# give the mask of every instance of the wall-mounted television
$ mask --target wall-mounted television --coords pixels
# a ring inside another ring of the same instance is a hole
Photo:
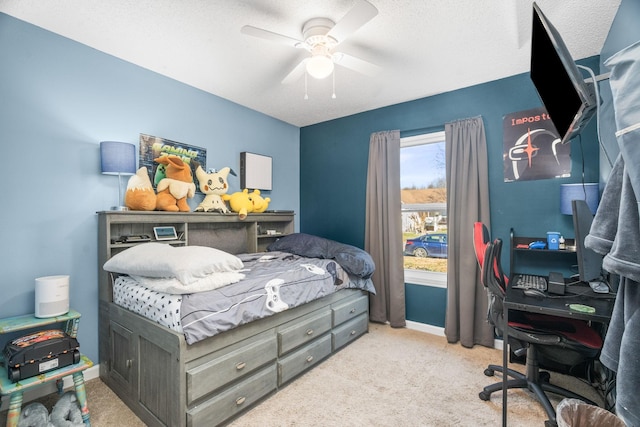
[[[532,38],[531,43],[530,76],[541,100],[561,138],[561,143],[566,143],[579,134],[596,112],[597,102],[594,87],[595,82],[586,83],[579,69],[559,33],[534,1],[533,6]]]

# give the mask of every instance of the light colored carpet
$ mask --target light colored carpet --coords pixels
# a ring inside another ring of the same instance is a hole
[[[501,424],[502,393],[496,392],[488,402],[480,400],[478,394],[485,385],[501,380],[501,376],[487,377],[482,373],[489,363],[501,363],[502,351],[478,346],[468,349],[456,344],[448,344],[445,338],[407,329],[394,329],[389,326],[371,323],[368,333],[300,377],[231,423],[232,427],[259,426],[263,427],[352,426],[496,426]],[[87,382],[88,401],[92,426],[128,426],[135,427],[145,425],[98,378]],[[508,423],[514,427],[542,426],[547,416],[528,391],[510,390],[508,396]],[[596,391],[578,379],[553,373],[551,382],[571,389],[597,402],[603,402]],[[0,425],[4,425],[5,413],[0,415]],[[556,398],[554,405],[562,399]],[[514,365],[521,371],[522,366]]]

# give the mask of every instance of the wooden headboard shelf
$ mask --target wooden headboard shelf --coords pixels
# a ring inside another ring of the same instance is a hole
[[[174,226],[179,239],[161,242],[176,245],[197,245],[213,247],[232,253],[249,253],[265,251],[267,246],[281,236],[294,232],[294,213],[271,213],[249,214],[245,220],[239,219],[238,214],[204,213],[198,212],[178,213],[159,211],[102,211],[97,213],[99,218],[99,242],[98,257],[100,300],[111,302],[112,298],[109,275],[101,268],[108,259],[127,248],[145,242],[120,242],[122,236],[145,235],[154,241],[153,226]],[[267,234],[267,230],[274,230],[276,234]]]

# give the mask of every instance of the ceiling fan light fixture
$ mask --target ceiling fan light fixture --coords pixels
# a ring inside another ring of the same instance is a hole
[[[321,55],[315,55],[308,60],[306,66],[307,73],[313,77],[317,79],[323,79],[329,76],[333,72],[334,68],[334,64],[332,60],[329,56]]]

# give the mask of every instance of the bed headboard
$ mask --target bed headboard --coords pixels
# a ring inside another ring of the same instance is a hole
[[[211,247],[233,254],[245,253],[250,252],[248,245],[248,230],[246,226],[222,228],[205,228],[190,230],[189,233],[188,245],[193,245]]]
[[[103,270],[104,263],[114,255],[138,243],[121,242],[121,237],[127,235],[148,235],[153,242],[153,226],[174,226],[177,232],[178,239],[166,242],[173,245],[195,245],[211,247],[234,254],[265,251],[268,245],[282,236],[294,232],[294,212],[261,213],[248,215],[246,219],[241,220],[236,212],[229,214],[194,212],[180,213],[157,211],[98,211],[98,274],[99,296],[101,301],[112,302],[111,280],[108,273]]]

